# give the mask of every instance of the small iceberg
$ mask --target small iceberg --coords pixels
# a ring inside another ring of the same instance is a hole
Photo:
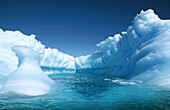
[[[54,81],[51,79],[41,70],[40,65],[40,57],[38,53],[29,48],[25,46],[13,46],[12,49],[13,52],[15,52],[19,62],[17,70],[11,73],[4,79],[2,89],[1,87],[0,93],[13,92],[15,92],[19,94],[23,94],[32,96],[41,95],[48,93],[52,84],[54,84]]]

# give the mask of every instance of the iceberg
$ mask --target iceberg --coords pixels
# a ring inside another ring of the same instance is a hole
[[[17,57],[18,57],[19,63],[17,70],[11,73],[3,79],[2,86],[0,93],[13,92],[15,92],[20,94],[31,95],[29,96],[42,95],[48,93],[52,84],[54,84],[53,80],[52,80],[41,70],[40,65],[39,54],[36,52],[25,46],[14,46],[11,50],[15,52]]]
[[[40,64],[43,71],[52,72],[76,72],[85,73],[98,74],[109,75],[122,78],[134,80],[139,80],[150,84],[164,86],[170,86],[170,66],[169,68],[170,62],[170,20],[162,20],[155,14],[153,10],[150,9],[146,11],[141,11],[134,19],[131,26],[129,26],[127,30],[113,36],[114,37],[110,36],[105,40],[97,44],[97,47],[101,48],[101,51],[96,52],[93,54],[85,56],[82,56],[75,58],[69,55],[65,54],[61,52],[56,49],[46,48],[41,42],[36,40],[34,35],[25,35],[18,31],[4,31],[0,28],[0,60],[3,64],[7,65],[9,69],[13,70],[17,69],[17,65],[18,63],[16,55],[12,52],[11,47],[17,45],[23,45],[28,47],[32,49],[40,54]]]
[[[100,42],[97,47],[101,48],[101,52],[97,52],[91,55],[85,56],[80,57],[76,58],[76,70],[79,72],[87,73],[106,74],[123,78],[128,79],[139,80],[151,84],[165,86],[170,86],[170,20],[162,20],[155,14],[153,10],[150,9],[146,11],[141,11],[141,13],[135,17],[132,25],[128,27],[128,29],[120,34],[117,34],[112,37],[108,37],[105,41]]]
[[[3,31],[1,28],[0,31],[0,61],[4,63],[2,64],[8,65],[8,68],[12,70],[18,69],[17,68],[18,62],[18,59],[15,54],[10,48],[16,45],[21,45],[26,46],[32,49],[40,54],[40,63],[43,70],[49,73],[52,71],[59,72],[75,72],[75,64],[74,57],[71,56],[63,53],[57,50],[58,49],[45,48],[45,46],[35,39],[35,35],[29,35],[31,36],[25,35],[19,31]]]

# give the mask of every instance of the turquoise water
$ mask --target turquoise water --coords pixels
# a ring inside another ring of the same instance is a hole
[[[130,109],[170,109],[170,89],[154,86],[146,85],[141,82],[137,81],[129,81],[113,77],[96,75],[86,74],[70,73],[65,73],[63,74],[57,74],[49,75],[56,83],[48,94],[40,96],[27,96],[10,93],[0,95],[0,109],[69,109],[78,109],[76,110],[83,109],[101,109],[99,110],[106,109],[112,109],[110,110],[117,109],[121,110]]]

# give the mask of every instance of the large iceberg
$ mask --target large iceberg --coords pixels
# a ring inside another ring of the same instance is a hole
[[[13,52],[11,51],[11,47],[15,45],[24,45],[40,53],[41,59],[41,66],[44,71],[50,70],[54,72],[58,71],[59,72],[65,72],[63,71],[72,72],[78,72],[96,74],[103,74],[110,75],[123,78],[136,80],[140,80],[147,83],[158,85],[166,86],[170,86],[170,41],[170,20],[162,20],[155,14],[153,10],[149,9],[148,11],[143,11],[135,17],[132,25],[128,27],[126,31],[121,32],[121,34],[117,34],[112,37],[108,37],[105,41],[100,42],[97,47],[101,48],[101,51],[90,55],[75,58],[61,52],[56,49],[44,48],[46,47],[36,40],[34,35],[27,36],[18,31],[6,31],[0,30],[0,63],[4,64],[9,66],[7,67],[13,70],[17,68],[17,58]]]
[[[141,11],[141,13],[135,17],[134,22],[133,20],[133,25],[129,27],[126,31],[119,34],[114,35],[114,37],[109,37],[104,41],[103,41],[96,45],[101,48],[101,52],[97,52],[91,55],[76,58],[76,69],[78,72],[89,73],[103,74],[107,74],[124,78],[129,79],[140,80],[152,84],[159,85],[163,85],[170,86],[170,20],[161,20],[151,9],[146,11]]]
[[[13,92],[34,96],[35,95],[42,95],[48,93],[50,89],[50,86],[55,83],[41,70],[40,65],[39,54],[36,52],[32,50],[27,47],[23,46],[15,46],[11,48],[16,54],[16,55],[18,58],[19,62],[18,69],[11,73],[3,79],[2,83],[2,87],[0,91],[0,93],[4,93],[12,91]]]
[[[16,45],[21,45],[26,46],[34,50],[40,54],[41,60],[40,58],[41,63],[40,63],[43,70],[46,71],[51,72],[49,71],[61,72],[65,72],[63,71],[70,72],[75,72],[75,64],[74,57],[71,56],[63,53],[57,50],[58,49],[45,48],[45,46],[35,39],[35,35],[29,35],[31,36],[25,35],[19,31],[3,31],[1,28],[0,31],[0,61],[9,66],[7,67],[11,69],[11,70],[15,70],[17,67],[18,63],[18,59],[15,54],[10,48]]]

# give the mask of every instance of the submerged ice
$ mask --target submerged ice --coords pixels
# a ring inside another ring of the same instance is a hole
[[[117,34],[112,37],[108,37],[105,41],[100,42],[97,47],[101,48],[101,51],[90,55],[75,58],[59,51],[57,49],[45,48],[45,46],[41,44],[41,42],[36,40],[34,35],[27,36],[18,31],[6,31],[0,30],[0,63],[8,66],[12,70],[16,69],[18,64],[16,55],[11,51],[11,47],[15,45],[23,45],[28,47],[34,50],[40,54],[40,62],[41,67],[44,71],[61,72],[77,72],[97,74],[103,74],[110,75],[127,79],[138,80],[151,84],[165,86],[170,86],[170,25],[170,20],[161,20],[158,16],[150,9],[146,11],[143,11],[135,17],[132,25],[128,27],[126,31],[121,32],[121,34]]]
[[[19,63],[17,70],[16,70],[3,79],[2,86],[0,93],[13,92],[29,95],[42,95],[48,93],[50,89],[50,87],[54,82],[42,71],[40,67],[39,54],[36,52],[32,50],[27,47],[23,46],[14,46],[11,50],[15,52],[17,57],[18,57]]]

